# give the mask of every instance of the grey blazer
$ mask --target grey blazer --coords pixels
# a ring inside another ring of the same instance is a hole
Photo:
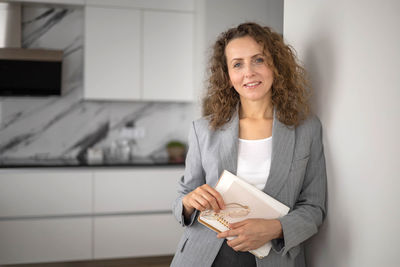
[[[321,124],[318,118],[314,116],[309,118],[296,128],[289,128],[274,118],[272,133],[272,158],[269,177],[263,191],[290,207],[289,214],[279,219],[282,225],[284,238],[273,240],[273,248],[265,259],[256,259],[257,266],[284,267],[294,266],[298,267],[306,266],[304,255],[303,242],[315,234],[325,217],[326,173],[322,139],[322,131]],[[218,239],[215,232],[197,222],[198,210],[192,214],[190,221],[185,221],[182,212],[182,199],[185,195],[204,183],[215,186],[221,173],[225,169],[233,173],[237,171],[237,157],[239,125],[238,113],[234,117],[222,129],[214,131],[209,128],[208,121],[203,118],[193,122],[189,135],[189,144],[184,175],[179,181],[178,196],[173,205],[173,212],[177,220],[185,229],[172,262],[170,266],[199,266],[203,267],[211,266],[224,240]]]

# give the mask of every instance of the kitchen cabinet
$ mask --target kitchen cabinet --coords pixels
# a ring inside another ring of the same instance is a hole
[[[72,170],[67,172],[52,170],[47,171],[29,170],[17,171],[13,170],[0,170],[0,264],[7,264],[54,261],[82,260],[91,258],[92,226],[92,219],[86,216],[92,212],[92,182],[92,172]]]
[[[37,216],[56,215],[89,214],[92,210],[92,173],[88,171],[72,171],[66,172],[29,170],[31,171],[1,171],[0,176],[0,218]]]
[[[131,216],[119,216],[97,217],[94,220],[94,259],[125,257],[139,257],[155,255],[169,255],[174,254],[183,230],[181,226],[176,221],[171,213],[166,214],[147,214]]]
[[[182,227],[175,220],[171,212],[172,203],[175,198],[178,179],[183,175],[183,168],[162,168],[158,169],[113,170],[94,171],[94,209],[96,214],[110,214],[110,216],[94,217],[94,258],[98,259],[103,258],[129,257],[173,254],[183,231]]]
[[[140,11],[133,9],[109,8],[87,6],[85,9],[85,41],[84,64],[84,96],[86,99],[103,100],[134,100],[140,99],[141,95],[141,40],[141,15]]]
[[[4,2],[11,2],[22,3],[20,2],[26,3],[45,4],[54,4],[71,5],[75,5],[82,6],[85,4],[85,0],[22,0],[24,1],[18,0],[7,0]]]
[[[150,1],[149,6],[145,6],[143,1],[135,1],[142,4],[140,8],[133,8],[124,1],[117,1],[122,6],[107,6],[108,1],[89,1],[85,8],[85,51],[84,98],[94,100],[136,100],[159,101],[192,101],[194,92],[193,70],[194,66],[194,11],[190,10],[194,5],[192,0],[189,6],[185,5],[189,11],[162,9],[165,5],[160,1],[160,6],[156,10],[152,6],[158,1]],[[169,1],[177,6],[180,1]]]
[[[194,0],[86,0],[86,4],[99,6],[110,7],[136,8],[147,9],[156,9],[176,11],[194,11]]]
[[[5,220],[0,220],[0,265],[5,264],[11,264],[41,262],[61,261],[82,260],[92,259],[92,218],[50,218],[48,219]]]
[[[144,65],[143,100],[166,100],[189,101],[193,99],[194,88],[193,75],[193,52],[193,35],[194,19],[193,14],[183,13],[152,11],[144,11],[144,29],[143,33],[144,53]]]
[[[139,168],[134,170],[103,170],[94,172],[94,212],[99,213],[132,212],[170,211],[172,203],[176,196],[176,191],[178,179],[183,175],[183,169],[177,168],[144,169]]]
[[[104,258],[170,255],[174,253],[183,230],[173,217],[171,209],[176,193],[177,180],[183,175],[184,167],[172,167],[112,168],[93,168],[73,169],[69,168],[31,169],[0,169],[0,265],[9,264],[83,260]]]

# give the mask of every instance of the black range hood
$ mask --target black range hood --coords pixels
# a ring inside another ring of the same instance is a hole
[[[0,96],[37,96],[62,95],[61,83],[63,51],[59,50],[37,49],[21,48],[21,3],[13,3],[1,2],[0,7]]]
[[[62,95],[62,77],[62,65],[63,51],[57,50],[24,49],[22,48],[0,48],[0,96],[39,96]]]

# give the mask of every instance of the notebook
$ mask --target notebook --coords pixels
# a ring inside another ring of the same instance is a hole
[[[216,213],[212,210],[206,210],[200,213],[198,220],[202,224],[219,233],[229,230],[228,224],[251,218],[275,219],[285,215],[289,212],[290,208],[248,183],[228,171],[224,170],[215,188],[222,196],[226,207],[218,213]],[[257,257],[262,258],[268,255],[272,246],[270,241],[259,248],[249,251]]]

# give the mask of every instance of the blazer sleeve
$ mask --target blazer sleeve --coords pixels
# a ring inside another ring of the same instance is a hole
[[[317,118],[313,123],[312,140],[310,151],[310,157],[308,162],[302,187],[298,198],[291,212],[279,219],[281,223],[283,231],[283,239],[272,240],[274,251],[281,252],[285,256],[288,252],[290,258],[295,258],[300,250],[299,245],[317,232],[319,227],[322,223],[326,215],[326,205],[325,203],[327,182],[325,160],[322,139],[322,127],[320,122]]]
[[[195,210],[191,216],[190,220],[188,221],[185,220],[183,214],[183,207],[182,200],[184,196],[205,183],[205,173],[202,164],[199,141],[197,135],[194,121],[191,128],[189,132],[188,143],[188,151],[186,157],[185,164],[185,168],[184,175],[180,179],[178,183],[178,195],[173,204],[173,212],[175,216],[179,223],[183,226],[188,226],[192,225],[196,218],[199,210]]]

